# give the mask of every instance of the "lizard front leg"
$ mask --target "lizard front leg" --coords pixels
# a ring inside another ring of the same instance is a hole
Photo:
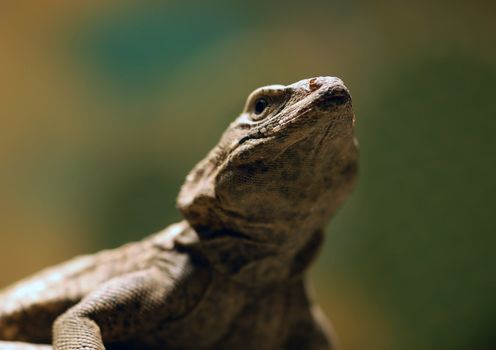
[[[0,292],[0,340],[19,341],[34,343],[49,343],[51,339],[51,327],[55,318],[76,303],[92,288],[100,282],[97,278],[92,278],[99,273],[103,275],[98,269],[98,259],[93,256],[82,256],[57,266],[46,269],[11,286]]]
[[[14,342],[10,342],[0,341],[0,349],[3,350],[51,350],[53,349],[51,345],[32,344],[28,343]]]
[[[79,303],[58,318],[54,324],[53,331],[53,342],[54,350],[105,350],[104,343],[124,342],[147,333],[170,312],[170,306],[167,301],[167,297],[176,285],[175,280],[167,273],[157,268],[151,268],[146,270],[128,274],[109,281],[100,288],[86,297]]]
[[[0,292],[0,340],[9,341],[19,341],[33,343],[50,343],[52,338],[52,326],[55,319],[90,293],[112,278],[142,269],[141,265],[149,260],[148,256],[154,254],[151,242],[144,241],[126,245],[116,249],[104,251],[93,255],[80,256],[69,261],[46,269],[11,286]],[[135,259],[128,259],[131,255]]]

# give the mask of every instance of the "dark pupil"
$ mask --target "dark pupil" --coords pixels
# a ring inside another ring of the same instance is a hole
[[[259,114],[263,112],[268,105],[268,104],[267,100],[263,98],[258,98],[260,99],[256,100],[255,107],[255,114]]]

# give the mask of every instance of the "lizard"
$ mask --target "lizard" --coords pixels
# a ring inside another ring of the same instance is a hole
[[[217,145],[189,173],[179,192],[177,206],[184,219],[142,240],[91,255],[80,256],[54,267],[50,267],[7,288],[0,292],[0,350],[72,350],[135,349],[151,350],[182,349],[306,349],[313,350],[336,349],[337,345],[328,322],[308,291],[306,272],[318,252],[323,240],[325,226],[352,190],[357,175],[358,147],[354,134],[355,120],[349,91],[339,78],[323,76],[302,80],[289,85],[271,85],[259,88],[251,93],[241,114],[230,124]]]

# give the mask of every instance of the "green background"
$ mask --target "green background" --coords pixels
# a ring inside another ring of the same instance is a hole
[[[73,256],[115,246],[141,238],[181,218],[175,208],[175,198],[186,174],[214,145],[229,122],[238,115],[248,94],[258,86],[276,83],[288,84],[301,79],[321,75],[340,76],[352,92],[361,154],[359,183],[354,193],[331,223],[325,246],[311,274],[317,298],[332,321],[344,349],[387,349],[487,350],[496,348],[496,245],[494,217],[496,188],[495,142],[496,30],[494,1],[427,1],[407,2],[369,1],[202,2],[184,1],[148,2],[100,1],[72,2],[35,0],[2,4],[0,19],[0,233],[0,285],[6,285],[30,273]]]

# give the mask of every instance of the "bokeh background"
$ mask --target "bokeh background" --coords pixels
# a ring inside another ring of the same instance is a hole
[[[310,76],[329,75],[341,76],[352,92],[357,119],[357,133],[361,147],[361,173],[356,191],[331,223],[324,249],[312,273],[316,296],[335,326],[344,350],[433,349],[496,349],[496,297],[495,162],[496,10],[495,1],[256,1],[243,2],[199,1],[156,1],[1,1],[0,16],[0,287],[40,269],[74,256],[136,240],[181,218],[175,208],[175,196],[187,172],[216,142],[224,129],[239,113],[249,92],[258,86],[275,83],[290,83]]]

